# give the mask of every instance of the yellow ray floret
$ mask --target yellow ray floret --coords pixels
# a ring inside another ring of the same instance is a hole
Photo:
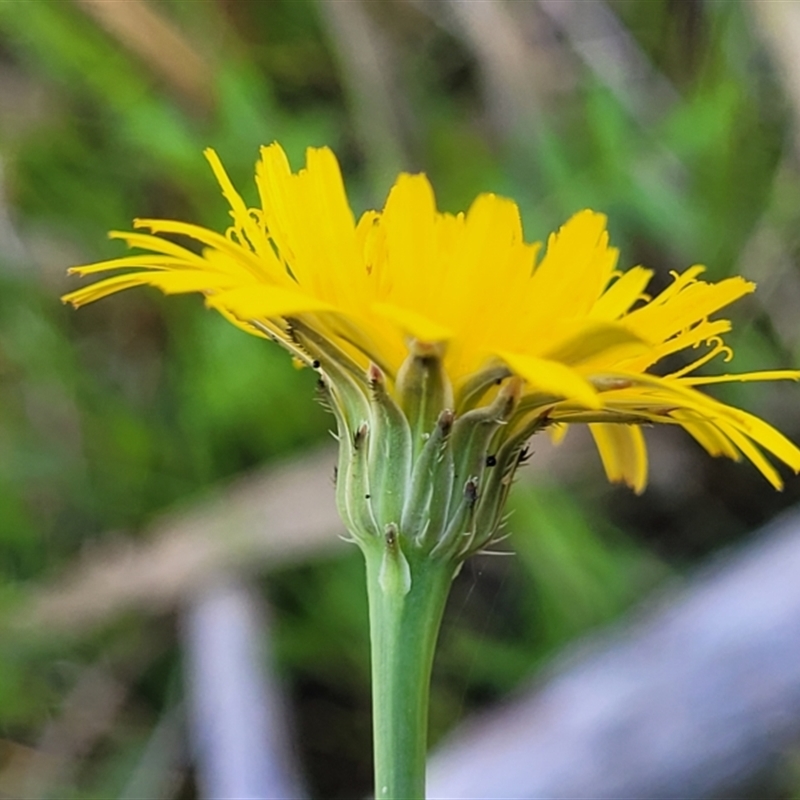
[[[303,357],[292,332],[300,325],[362,371],[375,362],[385,371],[390,389],[412,341],[437,345],[457,397],[472,397],[482,375],[518,375],[526,384],[520,408],[564,432],[569,423],[588,422],[609,479],[642,491],[647,479],[647,457],[641,425],[663,423],[681,426],[712,455],[748,459],[779,489],[783,481],[765,452],[800,472],[800,449],[762,420],[704,395],[693,387],[731,381],[799,379],[800,371],[773,370],[741,374],[699,375],[695,372],[721,354],[727,361],[733,355],[721,337],[731,329],[729,320],[710,317],[756,288],[739,276],[713,283],[701,280],[701,265],[673,275],[673,283],[653,298],[645,293],[653,272],[643,267],[617,271],[618,251],[609,245],[605,216],[589,210],[580,211],[549,237],[541,260],[539,244],[525,242],[517,204],[492,194],[480,195],[465,214],[439,213],[432,188],[425,175],[399,175],[382,211],[368,211],[357,221],[351,211],[337,160],[328,148],[307,150],[306,167],[294,173],[281,146],[264,146],[255,172],[260,206],[250,209],[234,187],[214,150],[205,153],[230,208],[231,225],[224,235],[189,223],[162,220],[137,220],[134,225],[150,232],[111,233],[142,252],[70,270],[81,277],[109,271],[111,276],[68,293],[64,299],[77,307],[133,286],[150,285],[166,293],[197,293],[230,321],[257,336],[269,335]],[[663,358],[688,350],[685,367],[665,376],[650,372]],[[198,243],[197,253],[164,237],[184,236]],[[495,395],[487,385],[485,403]]]

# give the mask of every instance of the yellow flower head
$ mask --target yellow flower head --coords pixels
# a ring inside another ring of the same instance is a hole
[[[167,293],[201,292],[209,305],[250,333],[273,338],[329,379],[334,402],[348,403],[346,384],[361,384],[399,402],[409,380],[409,355],[419,363],[439,359],[446,384],[428,420],[434,422],[444,407],[456,418],[510,398],[514,412],[504,412],[503,442],[516,433],[515,446],[521,448],[524,435],[549,426],[557,432],[574,422],[588,422],[609,478],[643,490],[648,467],[641,425],[660,423],[681,425],[711,454],[750,459],[777,489],[783,484],[763,450],[800,472],[800,449],[762,420],[700,393],[695,386],[726,381],[798,379],[797,371],[775,371],[708,377],[695,372],[716,356],[732,356],[721,337],[731,329],[729,321],[710,317],[755,287],[738,276],[710,284],[699,279],[703,267],[695,266],[675,276],[670,286],[653,298],[644,293],[653,272],[641,267],[616,271],[617,251],[609,246],[605,216],[588,210],[577,213],[541,248],[524,240],[517,204],[492,194],[480,195],[465,214],[438,213],[431,185],[424,175],[400,175],[381,211],[367,211],[356,221],[348,203],[337,159],[328,148],[308,149],[306,167],[294,174],[279,144],[263,147],[256,171],[260,207],[248,208],[229,180],[214,150],[205,151],[231,209],[232,225],[224,235],[188,223],[143,219],[133,224],[151,233],[111,233],[144,253],[71,269],[82,277],[106,271],[123,271],[64,296],[76,307],[136,285],[151,285]],[[686,367],[666,375],[657,368],[661,360],[680,351],[700,349]],[[185,235],[203,245],[200,255],[163,235]],[[358,439],[360,422],[351,419],[343,432]]]

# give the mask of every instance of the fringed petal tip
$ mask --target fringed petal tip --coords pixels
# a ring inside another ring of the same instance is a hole
[[[647,449],[640,425],[629,425],[598,423],[590,423],[589,427],[609,481],[628,485],[638,496],[643,493],[647,485],[648,465]]]
[[[156,233],[158,220],[147,218],[137,218],[139,217],[133,219],[132,224],[133,229],[145,229]],[[108,234],[112,238],[125,238],[125,233],[123,232],[112,231]]]

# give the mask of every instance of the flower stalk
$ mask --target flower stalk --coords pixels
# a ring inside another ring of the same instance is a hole
[[[391,527],[382,541],[376,540],[363,548],[366,564],[370,625],[372,686],[375,796],[381,800],[423,800],[425,793],[429,689],[436,642],[454,571],[453,563],[412,553],[408,560],[401,550],[402,542]]]

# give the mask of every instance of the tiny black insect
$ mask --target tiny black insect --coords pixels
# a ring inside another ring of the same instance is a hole
[[[486,467],[492,467],[496,466],[497,462],[497,460],[496,456],[492,455],[488,455],[485,461]]]

